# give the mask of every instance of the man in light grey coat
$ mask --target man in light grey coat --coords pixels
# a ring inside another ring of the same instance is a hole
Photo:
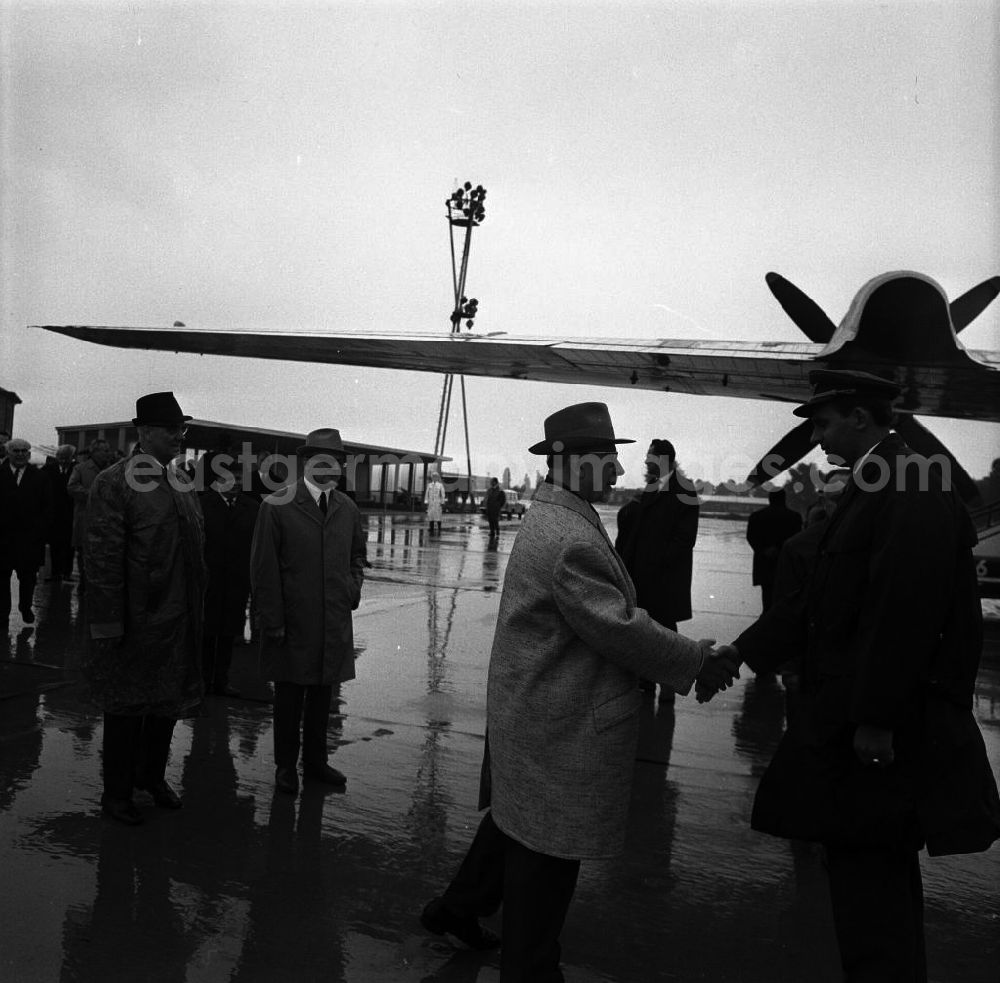
[[[296,768],[301,746],[304,775],[332,785],[345,785],[347,777],[327,763],[327,731],[333,694],[341,682],[355,678],[352,612],[359,604],[364,574],[366,543],[357,505],[334,487],[346,457],[338,430],[328,428],[312,431],[298,451],[301,474],[295,483],[264,498],[259,511],[251,551],[251,579],[261,640],[261,664],[265,677],[275,682],[274,731],[277,789],[295,795],[299,787]]]
[[[661,626],[637,605],[634,587],[591,503],[603,499],[622,472],[615,449],[618,442],[605,404],[585,403],[568,407],[545,420],[545,439],[529,449],[547,457],[549,472],[525,517],[509,558],[490,663],[487,702],[487,748],[480,805],[491,805],[458,874],[445,893],[425,907],[421,922],[436,934],[450,933],[475,948],[488,948],[499,941],[477,921],[503,904],[501,981],[561,981],[559,935],[575,886],[581,860],[614,856],[623,849],[641,703],[639,677],[658,681],[685,695],[697,679],[712,679],[722,687],[734,678],[729,662],[715,658],[709,641],[695,642]]]

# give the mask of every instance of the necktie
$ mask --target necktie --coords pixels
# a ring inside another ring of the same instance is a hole
[[[321,492],[318,500],[318,504],[321,512],[326,516],[328,508],[327,501],[327,492]]]

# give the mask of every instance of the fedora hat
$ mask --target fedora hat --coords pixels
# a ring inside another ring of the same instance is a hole
[[[183,414],[173,392],[156,392],[139,397],[136,402],[136,415],[132,422],[134,426],[179,426],[193,418]]]
[[[305,443],[299,446],[296,450],[297,454],[316,453],[324,453],[342,456],[346,454],[340,435],[339,430],[331,428],[321,428],[310,432],[305,439]]]
[[[529,453],[545,455],[570,451],[612,451],[615,444],[634,443],[633,439],[616,439],[607,405],[599,402],[587,402],[571,405],[547,417],[544,422],[545,439],[529,447]]]

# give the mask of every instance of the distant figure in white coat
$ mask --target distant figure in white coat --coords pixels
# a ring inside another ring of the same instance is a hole
[[[431,470],[429,474],[429,479],[424,498],[424,502],[427,508],[427,514],[429,526],[429,532],[433,535],[435,523],[439,535],[441,531],[442,511],[446,497],[444,487],[436,470]]]

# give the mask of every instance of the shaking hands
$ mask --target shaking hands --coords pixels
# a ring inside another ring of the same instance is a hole
[[[739,676],[739,667],[742,661],[736,648],[731,645],[723,645],[713,649],[714,640],[700,640],[699,644],[705,653],[704,663],[696,679],[695,687],[696,697],[699,703],[709,702],[719,691],[729,688]]]

